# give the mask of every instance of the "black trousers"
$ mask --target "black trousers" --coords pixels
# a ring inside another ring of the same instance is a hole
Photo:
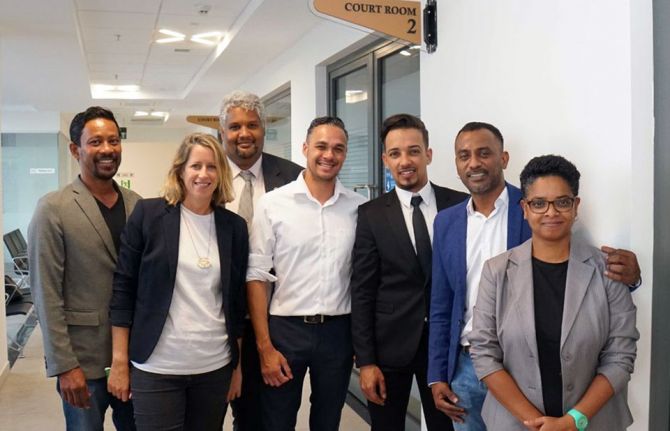
[[[232,368],[230,364],[215,371],[193,375],[166,375],[147,372],[131,367],[131,388],[133,396],[133,403],[136,426],[138,431],[218,431],[222,430],[227,395],[232,375]]]
[[[247,321],[242,341],[242,390],[241,397],[232,401],[231,405],[234,419],[233,426],[234,431],[263,431],[262,422],[260,393],[264,384],[260,368],[260,358],[257,350],[255,334],[251,322]]]
[[[297,414],[301,403],[303,382],[308,368],[310,373],[311,393],[310,400],[311,404],[309,422],[311,431],[338,431],[342,409],[344,404],[353,363],[353,353],[350,315],[339,316],[317,324],[308,324],[298,317],[283,317],[270,315],[269,320],[270,337],[275,348],[285,356],[294,378],[276,389],[265,384],[261,395],[264,426],[266,431],[291,431],[295,429]]]
[[[412,362],[407,368],[399,369],[382,368],[386,384],[387,398],[383,406],[368,401],[368,407],[372,424],[372,431],[405,431],[405,420],[413,377],[416,379],[428,431],[450,431],[454,429],[449,417],[435,408],[431,390],[427,385],[428,343],[427,328],[425,328],[416,354]]]

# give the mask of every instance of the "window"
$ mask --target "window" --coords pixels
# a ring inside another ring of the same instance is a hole
[[[393,42],[383,42],[336,63],[328,67],[329,83],[329,112],[343,119],[349,133],[349,145],[347,159],[340,173],[340,179],[344,185],[368,197],[373,198],[393,188],[394,184],[392,177],[383,168],[381,160],[382,146],[378,136],[383,119],[396,113],[408,113],[419,116],[420,112],[419,61],[419,50]]]
[[[266,117],[265,138],[264,151],[282,158],[291,160],[291,113],[290,84],[286,84],[262,99],[266,108]]]

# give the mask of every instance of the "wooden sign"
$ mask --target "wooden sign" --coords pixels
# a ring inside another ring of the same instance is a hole
[[[187,116],[186,120],[191,123],[211,128],[218,130],[220,125],[218,116],[202,115],[190,115],[192,116]]]
[[[336,18],[399,38],[416,45],[421,45],[421,1],[385,0],[353,1],[349,0],[313,0],[313,7],[315,11],[328,16]]]

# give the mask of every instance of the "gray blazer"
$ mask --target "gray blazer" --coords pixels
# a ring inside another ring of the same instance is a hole
[[[28,230],[28,246],[31,288],[42,331],[47,371],[47,376],[55,376],[78,366],[82,368],[87,380],[106,376],[104,369],[111,363],[111,335],[108,315],[112,289],[113,272],[116,266],[117,256],[112,237],[94,197],[79,178],[69,185],[58,191],[47,194],[39,200]],[[127,218],[140,198],[138,194],[119,186],[123,199]]]
[[[640,337],[635,325],[636,311],[629,290],[624,284],[610,280],[604,276],[605,258],[599,250],[583,243],[573,237],[571,241],[561,333],[561,354],[563,407],[566,412],[580,400],[596,374],[603,374],[613,387],[616,395],[590,420],[589,431],[603,431],[624,430],[633,422],[626,400],[627,383],[631,375],[636,354],[636,340]],[[531,239],[523,244],[487,261],[483,270],[475,309],[473,330],[469,338],[472,345],[471,354],[477,376],[481,379],[494,372],[503,369],[509,372],[527,399],[540,410],[544,411],[535,327],[531,250]],[[483,407],[482,416],[489,429],[510,431],[527,429],[515,417],[504,408],[492,394],[488,392]]]

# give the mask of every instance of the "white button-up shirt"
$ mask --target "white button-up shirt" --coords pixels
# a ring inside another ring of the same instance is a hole
[[[241,170],[229,157],[227,160],[231,169],[233,190],[234,192],[234,200],[225,204],[227,209],[237,214],[238,213],[240,198],[245,185],[245,181],[240,174]],[[247,170],[255,176],[252,178],[253,192],[253,207],[255,208],[258,201],[265,193],[265,187],[262,169],[262,156]]]
[[[467,205],[467,238],[466,242],[467,282],[466,309],[464,317],[465,325],[462,331],[460,341],[462,345],[470,345],[467,336],[472,330],[473,324],[473,308],[476,302],[481,275],[485,261],[507,250],[507,239],[509,198],[506,186],[495,202],[495,208],[488,217],[474,209],[471,197]]]
[[[358,206],[365,202],[365,198],[343,186],[338,180],[332,197],[323,205],[311,195],[302,174],[295,181],[265,194],[258,202],[255,209],[250,238],[250,251],[247,281],[255,280],[275,282],[275,287],[268,312],[273,315],[288,316],[313,315],[317,314],[332,315],[347,314],[351,312],[350,288],[351,262]],[[269,273],[273,267],[276,275]]]
[[[411,205],[411,198],[416,194],[422,196],[422,201],[419,207],[423,214],[429,234],[432,245],[433,235],[433,223],[438,211],[436,202],[435,193],[429,181],[419,192],[415,193],[395,187],[395,190],[400,202],[406,226],[412,243],[416,253],[416,244],[412,218],[414,209]]]

